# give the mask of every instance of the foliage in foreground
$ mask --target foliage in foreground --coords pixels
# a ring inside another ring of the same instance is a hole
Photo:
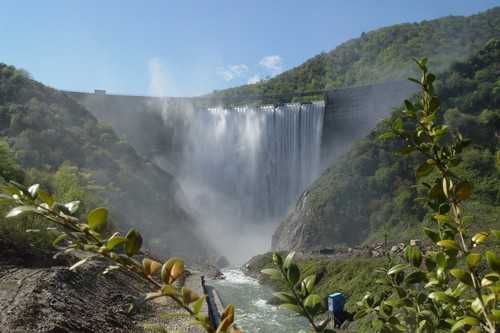
[[[324,305],[321,297],[317,294],[313,292],[316,282],[316,274],[312,274],[305,277],[301,277],[301,272],[298,266],[294,261],[295,252],[290,252],[284,260],[279,253],[274,253],[272,259],[276,268],[271,268],[263,269],[261,272],[275,280],[280,280],[284,282],[287,290],[273,293],[273,296],[281,301],[280,307],[298,314],[306,318],[314,332],[329,333],[333,331],[327,327],[331,318],[320,319],[321,314],[325,312]]]
[[[435,75],[428,72],[426,58],[416,62],[422,72],[420,80],[410,79],[422,87],[420,99],[414,102],[405,100],[405,109],[392,125],[392,131],[383,135],[385,139],[401,137],[405,145],[400,151],[404,156],[415,152],[426,157],[416,171],[418,187],[423,196],[418,200],[432,209],[435,226],[423,230],[434,245],[424,254],[418,246],[408,246],[405,251],[405,261],[386,268],[380,268],[383,278],[376,280],[382,291],[376,295],[367,294],[360,303],[361,309],[356,315],[360,318],[369,315],[372,319],[372,327],[374,332],[486,332],[495,333],[500,323],[500,258],[498,254],[498,242],[500,230],[483,230],[471,235],[474,217],[465,213],[464,202],[469,199],[473,191],[473,184],[455,174],[453,169],[460,164],[463,150],[470,142],[457,132],[451,137],[447,126],[437,123],[441,103],[434,92]]]
[[[200,296],[193,291],[176,283],[184,273],[184,262],[181,258],[173,257],[162,263],[148,257],[141,249],[143,241],[142,235],[136,230],[132,228],[125,236],[117,232],[110,235],[105,234],[109,211],[105,208],[97,208],[90,211],[86,217],[86,221],[82,221],[75,216],[80,206],[80,201],[73,201],[63,204],[58,202],[37,184],[33,185],[27,188],[13,180],[3,185],[3,192],[0,196],[1,205],[15,206],[7,213],[6,218],[17,218],[23,215],[28,215],[40,218],[46,225],[46,229],[56,233],[57,237],[53,240],[52,245],[58,249],[59,253],[67,253],[77,250],[84,251],[88,256],[72,265],[69,270],[74,270],[83,265],[93,255],[99,255],[107,258],[112,262],[102,273],[107,274],[114,270],[122,269],[138,276],[152,286],[154,291],[146,294],[143,298],[129,305],[129,313],[137,306],[160,297],[168,297],[174,301],[188,313],[209,333],[219,333],[240,332],[233,328],[234,316],[234,309],[233,305],[228,305],[221,316],[221,321],[219,327],[214,327],[207,316],[201,310],[207,296]],[[137,256],[143,257],[142,262],[138,261]]]
[[[498,241],[500,237],[500,230],[479,231],[471,236],[471,228],[474,218],[464,213],[464,203],[472,194],[473,184],[456,175],[453,170],[462,162],[461,153],[471,143],[458,132],[453,136],[449,135],[448,126],[437,123],[440,103],[434,92],[435,75],[428,72],[426,59],[416,61],[422,73],[421,80],[409,79],[420,85],[422,91],[420,99],[414,102],[405,100],[405,109],[392,125],[392,131],[384,134],[384,139],[402,137],[405,145],[399,152],[404,155],[417,152],[424,156],[423,163],[416,169],[416,178],[420,181],[419,188],[423,196],[418,201],[429,206],[433,213],[432,218],[436,226],[432,228],[425,227],[424,232],[434,244],[431,250],[424,253],[418,246],[408,246],[405,250],[405,262],[393,264],[394,257],[390,259],[387,267],[381,267],[377,270],[382,273],[382,278],[376,280],[381,292],[369,293],[359,303],[360,309],[356,314],[357,319],[368,316],[371,320],[371,330],[377,332],[485,332],[495,333],[500,323],[500,258],[498,254]],[[316,277],[312,275],[300,280],[301,272],[293,261],[293,253],[289,254],[284,262],[276,252],[272,259],[278,269],[265,269],[261,272],[286,283],[290,293],[275,293],[276,297],[285,302],[282,306],[307,318],[314,332],[330,332],[326,327],[328,319],[318,323],[313,320],[321,313],[321,297],[311,293]]]

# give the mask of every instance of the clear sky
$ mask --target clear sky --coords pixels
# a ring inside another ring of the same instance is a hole
[[[500,0],[296,0],[212,0],[200,1],[188,0],[170,1],[164,0],[0,0],[0,61],[26,69],[35,79],[59,89],[86,91],[104,89],[111,93],[144,95],[192,96],[265,78],[298,65],[307,59],[323,51],[329,51],[344,41],[376,28],[404,22],[413,22],[449,15],[469,15],[500,5]]]

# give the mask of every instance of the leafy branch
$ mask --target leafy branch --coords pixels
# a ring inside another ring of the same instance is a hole
[[[184,273],[185,269],[183,259],[176,257],[170,258],[162,264],[146,255],[141,249],[143,241],[142,235],[136,229],[131,229],[126,235],[116,232],[107,237],[106,230],[109,211],[105,208],[97,208],[89,212],[86,217],[86,221],[82,221],[75,216],[79,208],[80,202],[74,201],[63,204],[57,202],[37,184],[33,185],[28,188],[18,183],[11,181],[3,185],[2,194],[0,194],[0,204],[14,206],[7,214],[6,218],[16,218],[26,214],[39,216],[51,224],[55,226],[58,234],[52,244],[59,251],[56,255],[77,250],[94,255],[98,255],[108,258],[111,262],[102,273],[107,274],[116,269],[122,269],[134,274],[151,285],[154,291],[146,294],[140,300],[129,306],[129,313],[136,306],[160,297],[167,297],[171,299],[188,313],[209,333],[220,333],[241,332],[233,328],[234,316],[234,308],[231,304],[224,310],[219,327],[214,327],[206,314],[201,311],[206,295],[201,296],[189,288],[179,287],[176,283]],[[70,266],[70,270],[75,270],[89,260],[90,255]],[[135,258],[141,256],[142,262]],[[52,226],[47,230],[54,230]]]
[[[469,199],[473,191],[473,184],[460,178],[453,172],[453,168],[461,163],[461,152],[471,143],[458,132],[451,136],[447,126],[439,123],[440,102],[434,88],[435,75],[428,71],[426,59],[415,60],[422,73],[420,79],[409,79],[421,87],[420,98],[413,102],[405,99],[405,108],[393,121],[391,131],[383,134],[382,139],[400,138],[405,144],[399,153],[406,155],[417,152],[424,157],[424,161],[416,170],[415,175],[424,196],[418,199],[429,207],[436,227],[422,229],[435,246],[425,254],[416,246],[407,247],[405,251],[405,262],[397,264],[388,269],[382,269],[383,277],[378,281],[384,291],[378,296],[367,294],[359,304],[361,308],[357,315],[358,319],[370,314],[374,319],[371,326],[378,332],[460,332],[466,330],[470,332],[486,331],[492,333],[496,332],[500,321],[500,259],[492,238],[500,239],[500,230],[481,231],[471,236],[472,216],[464,214],[464,202]]]
[[[316,274],[310,275],[302,279],[300,269],[294,261],[295,252],[290,252],[284,260],[278,253],[273,253],[273,263],[276,268],[270,268],[262,270],[263,274],[268,275],[273,279],[283,281],[288,289],[288,292],[276,292],[272,295],[281,301],[280,307],[296,313],[306,318],[310,324],[312,332],[327,333],[331,333],[335,331],[327,328],[330,318],[327,318],[318,322],[317,317],[325,311],[320,295],[312,293],[316,282]]]

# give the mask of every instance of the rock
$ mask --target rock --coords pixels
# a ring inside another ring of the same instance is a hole
[[[62,333],[79,332],[96,333],[105,332],[116,333],[127,332],[135,327],[133,320],[127,313],[126,309],[128,301],[132,299],[137,299],[150,290],[150,286],[125,272],[115,271],[104,276],[100,274],[106,266],[107,262],[98,257],[93,257],[74,272],[69,270],[67,266],[39,266],[31,264],[27,266],[0,264],[0,307],[2,311],[0,315],[0,325],[2,333],[51,333],[55,332]],[[147,305],[142,309],[148,309]]]

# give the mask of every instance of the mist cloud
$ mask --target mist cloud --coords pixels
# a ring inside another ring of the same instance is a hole
[[[166,96],[167,88],[167,78],[166,71],[161,62],[159,58],[156,57],[149,60],[148,65],[150,75],[150,79],[149,90],[151,95],[161,97]]]

